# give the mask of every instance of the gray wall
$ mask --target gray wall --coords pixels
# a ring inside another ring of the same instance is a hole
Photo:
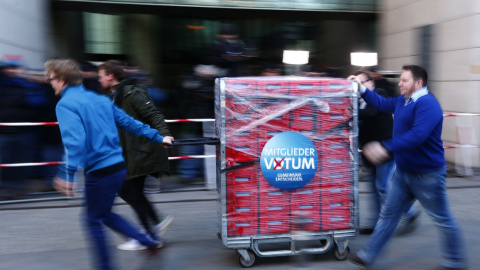
[[[50,34],[50,28],[49,1],[45,0],[0,0],[0,59],[6,54],[13,55],[21,55],[29,68],[43,68],[43,64],[48,55],[52,55],[54,50],[49,40]]]

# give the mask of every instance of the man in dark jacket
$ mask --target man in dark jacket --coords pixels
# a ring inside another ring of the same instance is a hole
[[[146,232],[155,238],[161,236],[174,218],[168,215],[160,218],[153,207],[144,194],[145,179],[149,175],[157,177],[162,173],[169,173],[168,156],[167,150],[158,144],[148,142],[146,139],[119,130],[120,142],[123,149],[123,153],[127,166],[127,174],[126,179],[118,195],[124,200],[133,208]],[[114,60],[110,60],[99,66],[98,71],[99,81],[103,89],[111,91],[115,104],[135,119],[150,125],[152,128],[157,129],[162,136],[171,136],[170,132],[164,120],[164,117],[152,101],[148,93],[146,88],[140,85],[135,85],[133,80],[125,78],[123,66],[121,62]],[[133,238],[117,247],[120,249],[125,250],[137,250],[146,248]]]
[[[358,112],[359,120],[359,143],[361,148],[368,143],[374,141],[380,141],[392,138],[393,124],[393,119],[392,114],[379,111],[361,99]],[[381,164],[374,166],[367,159],[363,158],[362,160],[370,172],[371,181],[375,196],[375,206],[372,220],[367,222],[366,226],[361,226],[360,233],[371,233],[377,221],[381,208],[385,202],[389,185],[396,168],[393,157]],[[355,75],[359,78],[362,84],[369,89],[385,97],[389,97],[388,93],[383,89],[375,86],[375,82],[366,72],[358,71]],[[404,225],[412,225],[418,216],[419,212],[417,207],[413,206],[406,212]]]

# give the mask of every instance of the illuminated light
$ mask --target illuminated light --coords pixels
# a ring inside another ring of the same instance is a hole
[[[298,65],[307,64],[309,59],[309,51],[298,51],[288,50],[284,50],[283,53],[283,63],[288,64],[294,64]]]
[[[351,53],[351,65],[356,66],[374,66],[378,64],[377,55],[377,53],[376,53],[375,53],[355,52],[357,53]]]

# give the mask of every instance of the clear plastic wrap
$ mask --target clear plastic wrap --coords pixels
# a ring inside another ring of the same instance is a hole
[[[220,208],[221,220],[228,237],[259,235],[282,234],[300,230],[305,231],[320,232],[355,228],[355,199],[354,192],[357,160],[356,147],[357,126],[356,121],[356,106],[357,100],[351,82],[342,79],[326,78],[280,77],[244,77],[218,79],[216,85],[216,132],[221,142],[217,152],[218,193],[225,197]]]

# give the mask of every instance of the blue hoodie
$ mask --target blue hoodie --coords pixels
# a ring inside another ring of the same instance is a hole
[[[149,125],[144,124],[132,118],[119,108],[107,97],[85,89],[82,84],[78,86],[67,86],[61,93],[61,98],[56,107],[56,112],[63,143],[65,150],[64,165],[59,166],[58,176],[63,179],[72,182],[74,174],[80,167],[87,173],[111,166],[124,161],[118,135],[117,126],[136,135],[146,137],[152,142],[162,143],[163,139],[156,129],[151,129]]]

